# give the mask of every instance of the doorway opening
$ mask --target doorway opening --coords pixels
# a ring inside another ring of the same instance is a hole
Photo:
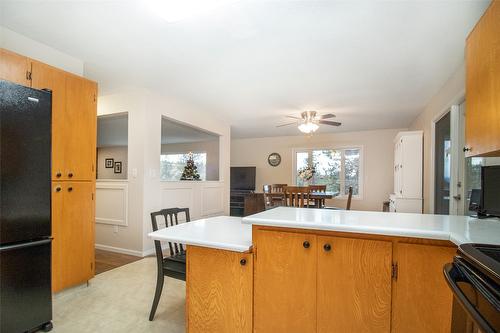
[[[432,163],[433,191],[431,197],[431,202],[434,214],[451,215],[463,215],[465,211],[464,196],[464,180],[465,156],[463,151],[465,131],[465,100],[459,104],[453,105],[440,116],[435,119],[432,124],[433,131],[432,135],[433,165]]]

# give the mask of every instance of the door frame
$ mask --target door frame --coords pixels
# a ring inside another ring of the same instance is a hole
[[[465,92],[462,92],[449,103],[447,107],[443,108],[439,113],[434,116],[431,122],[430,163],[429,174],[430,172],[429,193],[429,213],[434,215],[435,211],[435,169],[435,144],[436,138],[435,134],[436,128],[436,123],[444,117],[450,111],[450,131],[457,131],[457,125],[453,126],[453,122],[458,118],[452,114],[454,113],[461,112],[463,119],[462,127],[465,125],[465,115],[464,110],[460,110],[460,106],[465,102]],[[461,144],[454,146],[462,152],[463,144],[465,140],[465,133],[463,130],[461,137]],[[452,166],[451,175],[460,175],[460,172],[454,170],[454,158],[452,156]],[[462,177],[461,181],[463,186],[463,173],[464,167],[462,167],[461,176]],[[462,185],[461,190],[463,192],[464,188]],[[462,199],[464,194],[461,193]],[[450,191],[450,198],[452,195]],[[458,110],[453,112],[452,110]],[[453,138],[453,133],[451,135]]]

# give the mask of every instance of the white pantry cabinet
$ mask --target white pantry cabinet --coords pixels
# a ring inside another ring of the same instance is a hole
[[[423,131],[406,131],[398,133],[394,140],[394,192],[390,198],[390,211],[414,213],[422,213],[423,163]]]

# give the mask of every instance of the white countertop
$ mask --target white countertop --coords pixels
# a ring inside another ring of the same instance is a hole
[[[252,229],[250,225],[242,224],[240,217],[219,216],[215,217],[197,220],[186,223],[182,223],[176,226],[165,228],[148,234],[149,237],[155,240],[168,241],[185,244],[233,251],[238,252],[244,252],[250,250],[252,243]]]
[[[269,226],[360,233],[444,240],[449,240],[458,245],[465,243],[483,243],[500,245],[500,219],[495,218],[482,220],[464,216],[450,216],[425,214],[391,213],[364,211],[350,211],[304,208],[279,207],[243,218],[241,223]]]

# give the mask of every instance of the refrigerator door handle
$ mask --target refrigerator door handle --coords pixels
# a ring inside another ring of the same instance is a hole
[[[30,242],[14,244],[14,245],[1,246],[0,248],[0,252],[1,252],[18,249],[41,245],[43,244],[50,243],[52,240],[52,238],[48,238],[46,239]]]

